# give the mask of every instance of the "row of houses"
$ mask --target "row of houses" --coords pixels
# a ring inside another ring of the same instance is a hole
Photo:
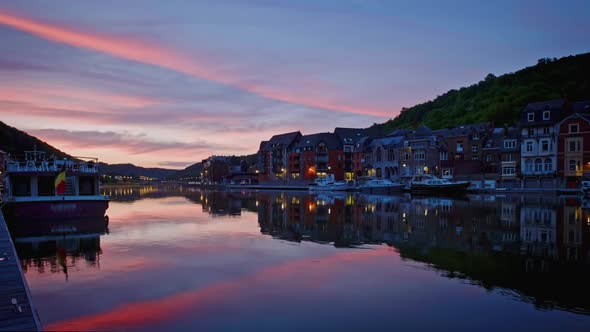
[[[423,174],[430,174],[447,178],[471,180],[478,183],[510,188],[576,187],[583,178],[590,178],[590,101],[568,102],[559,99],[528,104],[522,111],[520,120],[515,127],[496,127],[491,123],[470,124],[452,128],[433,130],[423,125],[413,129],[402,129],[387,133],[377,128],[335,128],[334,132],[329,132],[305,135],[298,131],[276,135],[260,143],[257,166],[258,177],[262,181],[282,180],[286,181],[303,180],[307,181],[333,173],[336,180],[355,180],[364,176],[383,178],[404,179]]]

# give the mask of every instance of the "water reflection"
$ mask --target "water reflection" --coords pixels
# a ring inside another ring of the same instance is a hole
[[[99,268],[101,251],[100,242],[100,236],[108,233],[107,221],[103,218],[98,219],[69,221],[65,224],[57,222],[41,224],[37,222],[31,223],[25,220],[16,225],[11,225],[11,232],[15,237],[14,242],[25,273],[33,270],[40,274],[45,273],[63,273],[67,281],[69,276],[68,269],[77,265],[81,260],[86,266]]]
[[[215,262],[252,266],[254,260],[238,263],[234,249],[245,252],[253,239],[245,231],[247,227],[260,238],[278,248],[286,244],[292,249],[307,252],[306,269],[319,269],[312,253],[315,248],[328,248],[344,255],[365,253],[369,250],[349,250],[358,247],[365,248],[367,244],[386,244],[396,250],[403,259],[418,262],[443,277],[460,280],[535,306],[540,309],[559,309],[586,314],[590,314],[590,302],[585,291],[590,273],[590,212],[583,208],[579,198],[562,198],[551,196],[472,196],[462,199],[397,196],[377,196],[348,193],[310,195],[306,192],[202,191],[194,187],[150,187],[107,188],[103,192],[113,198],[110,236],[104,220],[77,226],[76,232],[64,232],[66,226],[40,227],[36,225],[23,225],[22,229],[36,234],[17,232],[15,243],[26,272],[62,274],[66,277],[83,264],[92,268],[99,268],[102,252],[101,235],[105,252],[105,265],[115,263],[109,276],[132,269],[145,261],[149,273],[159,268],[172,267],[174,271],[185,269],[190,276],[214,273],[216,269],[188,270],[194,264]],[[268,270],[253,271],[251,280],[259,280]],[[216,224],[215,232],[203,234],[203,228]],[[182,278],[182,274],[171,276],[164,270],[165,280]],[[145,282],[150,285],[162,281],[154,277]],[[166,287],[157,287],[151,291],[165,293]],[[393,252],[381,250],[379,254],[394,256]],[[379,273],[384,267],[376,266],[372,273]],[[240,222],[248,219],[253,223],[248,226]],[[227,292],[232,293],[237,285],[232,284]],[[205,217],[199,220],[195,215],[201,212]],[[190,252],[190,257],[175,257]],[[309,247],[308,242],[323,245]],[[142,200],[132,207],[128,203]],[[222,223],[223,218],[232,222]]]
[[[385,243],[396,248],[402,257],[427,263],[448,278],[461,278],[489,289],[494,289],[528,302],[533,302],[538,308],[559,308],[577,312],[590,313],[590,301],[583,290],[590,275],[589,260],[590,214],[581,208],[579,200],[574,198],[561,199],[556,197],[516,197],[474,196],[466,200],[457,200],[437,198],[412,198],[408,196],[383,197],[350,195],[338,196],[323,195],[315,196],[293,193],[261,193],[257,196],[258,214],[261,231],[278,239],[297,242],[309,241],[345,247],[369,243]]]

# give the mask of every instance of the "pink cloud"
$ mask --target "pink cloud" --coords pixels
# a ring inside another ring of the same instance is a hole
[[[272,89],[264,86],[242,83],[239,75],[233,75],[221,71],[217,61],[203,57],[189,56],[173,50],[165,46],[128,37],[115,36],[57,24],[44,22],[5,12],[0,12],[0,23],[48,40],[73,46],[105,53],[119,58],[162,67],[190,75],[194,77],[220,83],[270,99],[290,103],[303,105],[309,107],[341,112],[361,114],[379,117],[391,117],[395,114],[390,110],[384,109],[352,106],[339,102],[337,98],[322,97],[324,94],[317,93],[313,96]],[[309,78],[305,81],[315,82]]]

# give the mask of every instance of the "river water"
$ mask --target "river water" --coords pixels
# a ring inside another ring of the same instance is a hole
[[[147,187],[104,189],[112,198],[108,212],[108,225],[99,219],[83,234],[75,233],[76,227],[56,226],[53,233],[16,235],[15,242],[37,311],[46,330],[270,330],[483,330],[590,331],[590,212],[583,208],[584,202],[577,197],[529,196],[469,196],[461,199],[401,196],[373,196],[354,194],[309,194],[305,192],[258,192],[252,191],[210,192],[187,188]]]

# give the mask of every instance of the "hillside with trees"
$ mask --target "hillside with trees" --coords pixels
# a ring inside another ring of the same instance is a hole
[[[511,73],[502,75],[497,77],[492,74],[488,74],[485,79],[471,86],[451,90],[433,100],[408,108],[404,108],[398,116],[384,123],[373,125],[388,131],[400,128],[414,128],[423,123],[433,129],[437,129],[457,126],[463,124],[492,121],[496,126],[513,125],[517,120],[520,112],[528,103],[533,102],[562,98],[567,101],[590,100],[590,52],[577,55],[551,59],[547,58],[539,59],[536,65]]]
[[[40,151],[44,151],[49,155],[54,155],[60,158],[66,157],[71,158],[67,153],[55,148],[47,143],[25,132],[10,126],[0,121],[0,150],[1,150],[14,156],[20,156],[24,155],[24,151],[32,151],[36,149]]]

